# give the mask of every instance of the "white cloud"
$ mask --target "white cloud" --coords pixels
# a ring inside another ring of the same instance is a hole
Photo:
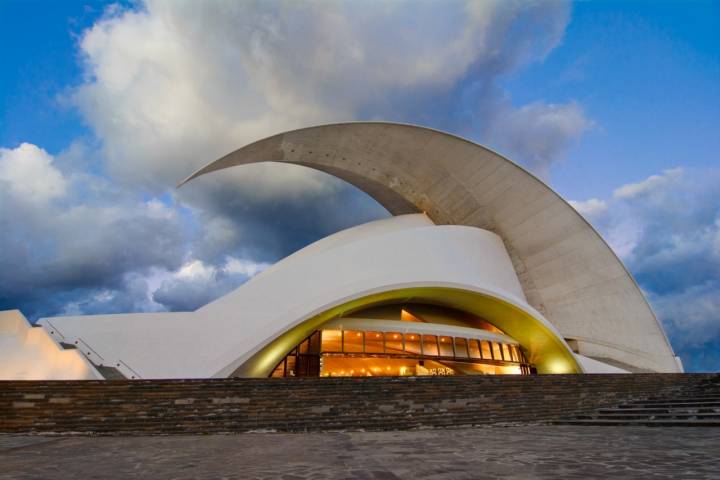
[[[210,265],[198,260],[192,260],[186,263],[177,272],[168,272],[158,288],[153,291],[152,296],[154,301],[171,310],[187,311],[196,309],[229,292],[266,268],[268,264],[257,262],[247,259],[241,259],[227,256],[223,265],[217,266]]]
[[[269,266],[269,264],[261,262],[257,262],[247,259],[241,259],[230,256],[226,256],[224,265],[217,267],[207,264],[200,260],[195,259],[184,264],[172,277],[180,279],[192,279],[205,281],[209,281],[215,276],[221,274],[226,274],[241,275],[248,278],[256,275]]]
[[[243,275],[247,277],[252,277],[261,272],[269,266],[269,263],[256,262],[246,259],[240,259],[232,257],[228,257],[224,268],[230,273]]]
[[[176,275],[177,278],[186,278],[201,279],[206,281],[212,278],[215,273],[215,269],[213,267],[206,265],[201,260],[194,260],[183,265],[178,271]]]
[[[67,187],[66,181],[62,174],[53,164],[53,157],[41,148],[29,143],[22,143],[19,147],[12,149],[0,148],[0,182],[6,182],[11,192],[22,201],[32,203],[43,203],[47,201],[64,195]]]
[[[601,232],[618,255],[622,258],[648,295],[675,346],[682,352],[699,345],[709,345],[720,340],[720,205],[720,171],[709,169],[700,171],[675,167],[641,181],[619,187],[608,200],[591,199],[585,202],[573,202],[578,210],[594,205],[602,208],[585,208],[585,213]]]
[[[585,201],[569,201],[570,204],[581,214],[586,217],[591,217],[596,216],[603,213],[607,211],[607,203],[603,200],[592,198]]]
[[[676,342],[682,342],[680,346],[696,346],[720,340],[720,284],[715,280],[690,286],[686,289],[665,295],[652,295],[650,298],[658,313],[671,333],[678,333]]]
[[[517,109],[508,109],[499,114],[491,130],[491,135],[499,139],[497,143],[518,155],[527,167],[542,178],[548,179],[550,167],[563,158],[564,154],[581,135],[592,126],[592,122],[587,119],[581,107],[575,102],[560,105],[535,102]]]
[[[85,33],[80,42],[88,80],[75,93],[74,100],[102,141],[111,171],[122,178],[166,189],[203,164],[250,141],[297,127],[343,120],[378,118],[403,119],[402,102],[430,106],[437,95],[449,91],[466,78],[487,82],[527,62],[541,59],[561,41],[570,12],[564,3],[541,4],[493,1],[408,2],[404,1],[346,2],[208,2],[151,0],[136,10],[115,10]],[[532,104],[515,111],[508,102],[496,116],[507,129],[498,129],[498,138],[505,138],[524,155],[535,148],[528,157],[531,165],[547,163],[588,125],[577,104],[556,105]],[[293,178],[282,187],[306,189],[319,185],[308,172],[285,170],[284,176]],[[278,188],[256,188],[261,191],[283,192]]]
[[[640,195],[652,193],[682,178],[684,170],[680,167],[666,170],[660,175],[653,175],[640,182],[627,184],[620,187],[613,192],[613,197],[623,199],[630,199]]]
[[[55,158],[35,146],[25,173],[19,174],[16,150],[2,150],[2,182],[32,191],[35,199],[56,200],[46,209],[23,214],[14,189],[0,190],[0,219],[10,233],[0,237],[0,301],[17,302],[19,297],[36,312],[57,313],[63,305],[75,312],[115,311],[162,308],[193,308],[235,287],[276,259],[332,231],[378,218],[386,213],[367,198],[326,175],[287,165],[254,165],[205,178],[177,193],[167,194],[178,181],[203,164],[256,139],[292,128],[335,121],[378,119],[423,124],[504,145],[538,171],[557,160],[589,124],[576,103],[513,105],[497,79],[529,63],[542,60],[561,42],[570,14],[567,3],[484,1],[411,2],[407,1],[208,2],[152,0],[129,7],[115,6],[81,36],[79,44],[85,77],[70,97],[96,135],[86,144],[78,139]]]

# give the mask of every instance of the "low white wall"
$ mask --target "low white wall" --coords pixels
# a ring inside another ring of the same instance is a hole
[[[65,350],[53,340],[46,330],[42,328],[33,328],[22,314],[18,310],[0,311],[0,380],[63,380],[96,379],[102,378],[91,365],[86,361],[78,350]]]

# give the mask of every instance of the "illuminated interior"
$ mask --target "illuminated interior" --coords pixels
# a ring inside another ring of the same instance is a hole
[[[327,327],[332,321],[343,320],[359,315],[371,317],[367,312],[375,307],[390,304],[399,304],[403,307],[416,304],[424,304],[443,307],[465,313],[473,318],[486,321],[520,345],[531,372],[559,374],[579,373],[583,372],[572,352],[559,335],[540,317],[496,297],[462,289],[441,287],[414,287],[388,290],[359,297],[337,305],[303,321],[276,337],[249,358],[242,361],[229,376],[236,377],[270,377],[287,355],[314,332]],[[421,322],[403,321],[404,326],[424,326]],[[482,324],[471,326],[478,331],[483,330]],[[439,324],[438,320],[433,319],[432,323]],[[402,313],[399,307],[396,312]],[[368,331],[376,330],[369,327]]]
[[[288,353],[277,365],[270,376],[281,377],[396,376],[504,374],[530,374],[534,370],[527,360],[519,344],[490,323],[467,313],[448,308],[429,305],[387,305],[358,311],[328,322],[310,335]]]

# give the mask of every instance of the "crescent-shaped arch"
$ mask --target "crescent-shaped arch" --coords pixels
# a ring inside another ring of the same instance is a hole
[[[422,127],[384,122],[360,122],[316,126],[282,133],[247,145],[205,166],[183,181],[179,186],[203,174],[235,166],[261,162],[275,162],[302,165],[339,177],[367,193],[394,215],[424,211],[436,224],[454,224],[478,227],[497,233],[505,243],[529,304],[544,315],[566,338],[578,343],[581,353],[639,371],[675,372],[682,371],[662,328],[636,282],[602,238],[576,210],[543,182],[513,162],[482,146],[450,134]]]

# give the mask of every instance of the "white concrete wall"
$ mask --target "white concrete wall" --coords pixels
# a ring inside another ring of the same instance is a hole
[[[582,366],[585,372],[589,374],[618,373],[631,373],[631,372],[585,356],[578,354],[574,354],[575,358]]]
[[[79,316],[43,319],[40,323],[65,342],[80,340],[92,350],[95,362],[116,367],[128,376],[127,366],[139,378],[169,378],[226,376],[270,341],[294,326],[313,316],[351,299],[391,289],[426,286],[441,286],[461,288],[495,296],[513,304],[549,323],[525,302],[523,292],[501,239],[491,232],[464,226],[434,226],[422,214],[406,217],[393,217],[342,232],[308,247],[278,263],[234,291],[194,312],[180,313]]]
[[[92,366],[85,360],[80,352],[74,349],[66,350],[56,343],[44,328],[33,328],[18,310],[0,311],[0,380],[64,380],[97,379],[102,378]]]
[[[508,249],[528,303],[540,312],[568,338],[584,339],[600,357],[612,358],[642,370],[671,372],[682,371],[661,326],[634,280],[605,242],[580,214],[539,179],[507,159],[479,145],[445,133],[415,126],[376,122],[359,122],[311,127],[283,133],[255,142],[203,167],[189,178],[228,167],[266,161],[293,163],[321,170],[348,181],[369,194],[394,214],[425,212],[437,224],[469,225],[490,230],[500,235]]]

